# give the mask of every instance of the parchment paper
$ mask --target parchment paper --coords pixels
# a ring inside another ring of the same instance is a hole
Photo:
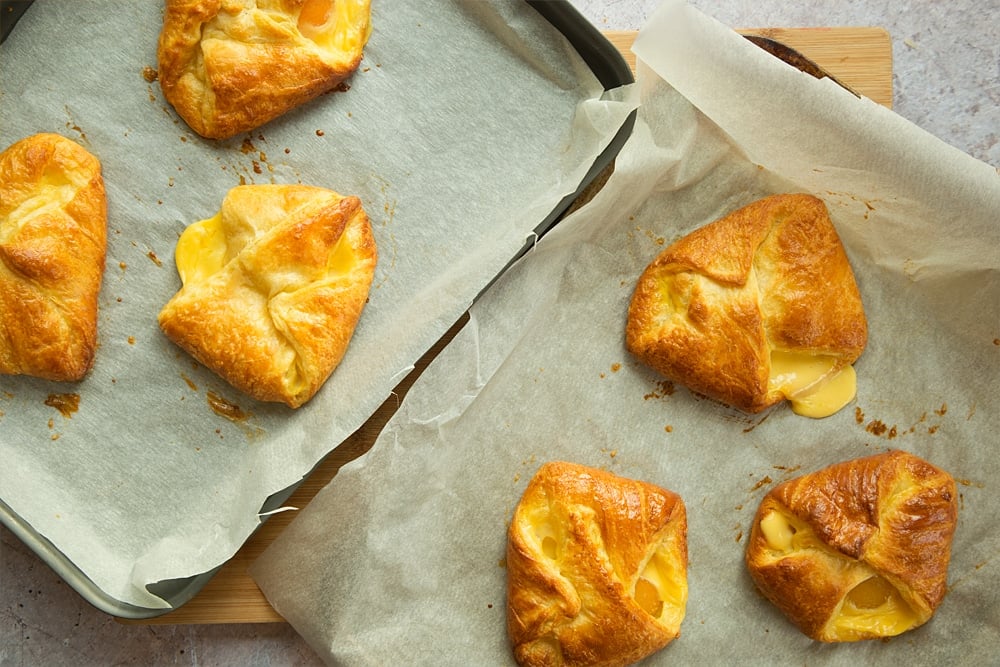
[[[474,306],[471,321],[420,378],[372,450],[340,472],[253,566],[251,573],[275,607],[330,664],[512,664],[505,628],[505,530],[526,483],[544,461],[574,460],[678,491],[688,507],[690,594],[681,636],[647,664],[984,664],[994,661],[1000,633],[996,519],[1000,511],[997,462],[1000,274],[1000,174],[942,143],[885,109],[794,71],[680,0],[668,0],[644,28],[637,40],[639,119],[610,179],[594,200],[563,222]],[[628,356],[623,343],[627,306],[638,274],[667,243],[757,197],[785,191],[809,191],[825,199],[856,271],[870,325],[870,343],[858,363],[858,398],[844,410],[822,421],[799,417],[783,406],[751,417],[666,382]],[[950,568],[948,595],[930,623],[890,641],[827,646],[807,639],[756,592],[742,562],[751,519],[762,496],[777,482],[841,461],[892,449],[910,450],[947,470],[959,481],[959,520]]]
[[[82,383],[65,385],[8,376],[0,378],[0,497],[109,595],[130,604],[162,608],[166,603],[144,590],[148,583],[206,572],[229,558],[258,524],[258,513],[266,497],[298,480],[369,417],[422,354],[454,323],[564,197],[570,195],[631,110],[604,90],[567,41],[526,3],[373,2],[373,31],[361,66],[346,91],[329,94],[252,133],[222,142],[205,141],[193,133],[163,100],[157,83],[144,79],[144,68],[154,68],[163,3],[37,0],[0,51],[0,138],[4,147],[37,131],[59,132],[84,145],[102,161],[109,202],[109,248],[100,305],[99,351],[94,369]],[[228,189],[241,183],[308,183],[359,196],[372,219],[380,259],[368,303],[344,360],[320,393],[299,411],[251,402],[178,350],[159,332],[155,315],[180,286],[172,258],[176,239],[187,224],[214,215]],[[208,405],[210,391],[239,406],[247,418],[230,422]],[[79,410],[65,417],[44,402],[55,392],[79,395]]]

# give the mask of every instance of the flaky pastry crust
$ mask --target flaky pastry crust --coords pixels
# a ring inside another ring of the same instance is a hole
[[[882,454],[846,461],[777,485],[764,497],[755,515],[745,557],[749,573],[761,592],[810,638],[828,642],[853,641],[897,635],[928,621],[944,597],[953,535],[957,519],[957,493],[952,476],[916,456],[898,450]]]
[[[55,134],[43,133],[24,138],[0,153],[0,373],[29,375],[56,381],[74,381],[82,379],[92,367],[97,349],[98,298],[105,265],[107,211],[105,189],[99,160],[75,142]]]
[[[678,495],[648,483],[626,479],[607,472],[565,462],[551,462],[542,466],[528,485],[518,505],[508,531],[507,559],[507,627],[517,661],[522,665],[628,665],[662,648],[679,635],[687,598],[686,508]]]
[[[251,130],[338,86],[358,68],[370,31],[370,0],[166,0],[166,10],[158,44],[158,78],[165,98],[192,129],[206,138],[221,139]]]
[[[670,245],[648,265],[638,280],[627,314],[626,346],[637,358],[670,379],[741,410],[755,414],[785,399],[785,395],[769,386],[772,350],[833,358],[837,369],[855,362],[867,343],[867,324],[858,287],[843,247],[822,201],[805,193],[768,196],[694,231]]]
[[[184,285],[159,313],[158,321],[166,336],[239,390],[260,401],[282,402],[297,409],[314,395],[342,360],[366,302],[378,257],[370,223],[359,199],[317,187],[298,185],[249,185],[233,188],[224,199],[218,215],[187,230],[178,243],[177,262]],[[205,241],[189,241],[188,231]]]

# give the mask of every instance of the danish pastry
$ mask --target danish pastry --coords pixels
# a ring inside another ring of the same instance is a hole
[[[509,527],[507,550],[507,625],[516,660],[522,665],[628,665],[658,651],[679,635],[687,600],[686,508],[678,495],[648,483],[626,479],[607,472],[565,462],[551,462],[542,466],[527,486]]]
[[[309,401],[343,358],[366,302],[378,255],[370,224],[359,198],[316,187],[300,185],[245,185],[229,190],[217,215],[188,226],[179,239],[174,255],[182,286],[159,313],[158,322],[166,336],[237,389],[260,401],[284,402],[294,409]]]
[[[844,462],[778,485],[765,496],[756,512],[745,557],[750,575],[764,596],[773,603],[807,636],[823,642],[843,642],[894,636],[928,622],[944,597],[952,539],[957,519],[957,494],[952,476],[917,457],[899,450]]]
[[[338,86],[358,68],[370,31],[370,0],[168,0],[158,44],[158,78],[165,98],[192,129],[206,138],[222,139],[253,129]]]
[[[43,133],[24,138],[0,153],[0,373],[29,375],[55,381],[76,381],[82,379],[93,365],[97,346],[98,296],[105,266],[107,209],[105,189],[99,160],[75,142],[55,134]]]
[[[806,194],[774,195],[752,203],[685,236],[662,251],[641,274],[629,305],[625,345],[638,359],[675,382],[747,412],[757,413],[788,398],[797,413],[817,418],[831,415],[855,398],[856,377],[852,366],[867,344],[867,324],[860,294],[843,246],[821,200]]]

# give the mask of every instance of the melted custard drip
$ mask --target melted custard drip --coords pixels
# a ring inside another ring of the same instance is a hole
[[[769,391],[777,390],[790,401],[793,411],[803,416],[814,418],[822,418],[832,415],[848,404],[856,395],[856,374],[852,365],[837,368],[837,362],[833,357],[772,350],[771,355],[771,370],[769,380]]]

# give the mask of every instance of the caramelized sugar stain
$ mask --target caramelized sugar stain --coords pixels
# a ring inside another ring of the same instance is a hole
[[[206,401],[214,413],[230,421],[241,429],[249,441],[265,435],[264,429],[250,422],[253,414],[245,410],[235,403],[210,390],[206,392]],[[221,429],[216,429],[216,434],[223,438]]]
[[[754,430],[758,426],[768,419],[772,411],[766,411],[759,419],[753,418],[747,418],[749,425],[743,429],[742,433],[748,433]]]
[[[642,396],[644,400],[664,398],[671,396],[675,393],[676,389],[675,384],[669,380],[664,379],[656,381],[656,389]]]
[[[233,422],[244,422],[251,416],[238,405],[220,396],[212,391],[208,391],[206,396],[209,406],[216,414],[225,418]]]
[[[906,435],[915,434],[919,431],[932,435],[938,431],[943,424],[939,423],[928,423],[930,418],[928,412],[923,412],[917,420],[908,427],[901,427],[896,424],[888,424],[877,418],[868,419],[861,407],[855,407],[855,422],[872,435],[890,440]],[[948,413],[948,403],[942,403],[941,407],[931,410],[932,415],[942,418]],[[970,411],[969,418],[974,414],[974,406]]]
[[[48,395],[44,402],[45,405],[55,408],[67,419],[72,417],[72,415],[78,411],[80,403],[80,395],[75,393],[54,393]]]

